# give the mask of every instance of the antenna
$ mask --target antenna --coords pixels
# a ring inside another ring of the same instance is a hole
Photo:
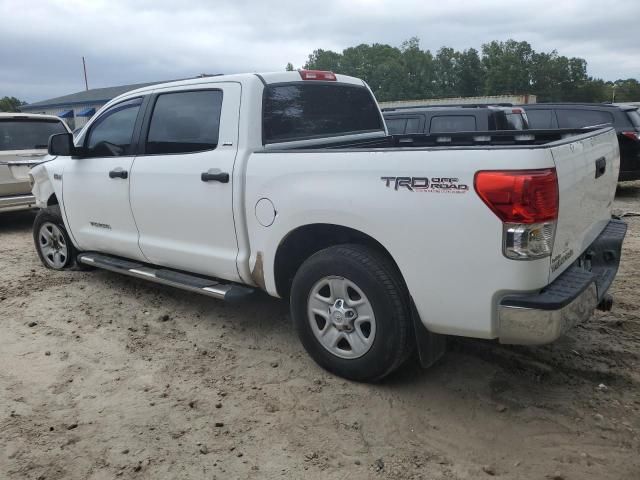
[[[84,74],[85,86],[85,88],[88,92],[88,85],[87,76],[86,65],[84,55],[82,58]]]

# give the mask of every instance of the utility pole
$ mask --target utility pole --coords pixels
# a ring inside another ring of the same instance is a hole
[[[614,84],[612,88],[612,103],[615,103],[615,99],[616,85]]]
[[[87,76],[86,65],[84,55],[82,58],[84,74],[85,85],[85,89],[88,90],[88,85]]]

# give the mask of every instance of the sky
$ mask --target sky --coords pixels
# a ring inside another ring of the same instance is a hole
[[[303,65],[311,52],[318,48],[338,51],[363,43],[385,43],[396,46],[414,35],[421,39],[421,48],[434,52],[444,45],[457,49],[476,48],[489,41],[512,39],[529,42],[536,51],[557,50],[560,55],[581,57],[587,60],[589,75],[607,80],[640,76],[640,53],[638,45],[638,0],[618,0],[614,3],[598,0],[460,1],[406,0],[284,0],[0,0],[0,96],[14,96],[29,103],[83,90],[82,56],[86,58],[89,88],[192,77],[199,74],[280,71],[290,62],[297,68]]]

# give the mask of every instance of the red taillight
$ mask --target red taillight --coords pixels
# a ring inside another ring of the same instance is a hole
[[[622,136],[623,135],[628,138],[635,141],[640,141],[640,133],[635,131],[625,131],[627,132],[622,132]]]
[[[481,171],[476,173],[474,183],[476,192],[490,209],[505,223],[530,224],[555,220],[558,216],[559,198],[557,177],[555,168],[539,170],[516,170],[494,171]]]
[[[329,71],[311,70],[299,70],[299,74],[303,80],[314,80],[331,81],[335,81],[337,80],[336,76],[333,72]]]
[[[517,108],[513,108],[515,109],[512,109],[512,113],[515,114],[520,114],[524,113],[522,109]]]

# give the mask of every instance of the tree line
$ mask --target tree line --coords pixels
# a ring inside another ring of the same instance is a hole
[[[399,48],[384,44],[364,44],[344,49],[341,53],[319,49],[310,54],[303,68],[310,69],[328,70],[365,79],[380,101],[513,94],[536,94],[538,101],[599,102],[611,101],[615,97],[615,102],[640,101],[640,83],[635,79],[620,79],[613,82],[588,76],[586,59],[559,55],[557,51],[545,52],[535,51],[528,42],[512,40],[502,41],[492,41],[483,45],[480,52],[473,48],[459,51],[449,47],[442,47],[434,54],[429,50],[421,50],[419,38],[414,37],[402,43]],[[293,70],[293,65],[289,62],[287,69]]]
[[[18,112],[20,106],[26,103],[14,97],[5,96],[5,97],[0,98],[0,112]]]

